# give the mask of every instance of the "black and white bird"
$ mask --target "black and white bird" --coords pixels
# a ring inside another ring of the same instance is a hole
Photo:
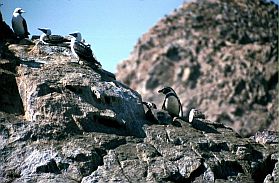
[[[12,22],[12,27],[15,33],[20,39],[24,38],[28,38],[28,34],[29,35],[31,34],[29,33],[27,28],[27,24],[25,20],[22,16],[21,14],[26,12],[21,9],[23,8],[16,8],[13,13]]]
[[[69,34],[74,37],[71,38],[71,45],[70,43],[71,50],[75,57],[80,61],[80,60],[84,60],[88,62],[89,63],[91,63],[100,68],[101,67],[101,63],[97,61],[93,54],[92,49],[91,51],[90,45],[85,44],[82,40],[81,34],[80,32],[77,32]]]
[[[181,117],[183,116],[182,107],[180,100],[177,95],[175,91],[170,87],[165,87],[157,92],[165,94],[165,98],[162,107],[162,109],[168,111],[169,114],[173,117]]]
[[[0,11],[0,21],[3,22],[2,13]],[[0,8],[3,4],[4,3],[0,3]]]
[[[166,111],[165,110],[161,110],[157,109],[156,105],[154,103],[150,102],[142,102],[142,104],[146,106],[147,110],[146,109],[145,115],[146,119],[152,123],[164,125],[167,125],[172,123],[172,118],[170,114]]]
[[[142,102],[142,104],[144,104],[147,108],[148,109],[157,109],[156,103],[155,105],[153,102]]]
[[[67,42],[67,41],[63,36],[57,35],[52,35],[51,30],[52,29],[46,28],[39,28],[37,29],[43,32],[40,37],[40,42],[44,44],[57,44]]]

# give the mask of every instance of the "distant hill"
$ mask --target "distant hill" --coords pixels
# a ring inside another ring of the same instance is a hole
[[[129,58],[117,66],[117,78],[139,92],[143,96],[143,100],[153,101],[161,107],[163,98],[156,92],[166,85],[173,87],[177,92],[183,104],[184,115],[188,113],[191,108],[199,108],[207,115],[209,119],[222,122],[232,127],[243,136],[248,136],[259,130],[268,129],[275,130],[278,125],[277,97],[278,85],[278,68],[277,64],[278,58],[278,7],[275,3],[259,0],[197,0],[183,5],[172,13],[162,19],[144,35],[140,38]]]

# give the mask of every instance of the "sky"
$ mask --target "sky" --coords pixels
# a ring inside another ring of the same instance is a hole
[[[139,38],[158,22],[163,17],[171,13],[176,8],[183,4],[184,0],[0,0],[4,5],[0,7],[4,21],[11,26],[11,22],[12,14],[15,8],[20,7],[25,11],[22,15],[27,21],[28,29],[31,35],[39,35],[42,33],[36,28],[51,28],[52,34],[65,35],[77,31],[81,32],[83,38],[89,43],[98,61],[100,61],[104,69],[114,73],[116,70],[116,65],[125,59],[128,58]]]

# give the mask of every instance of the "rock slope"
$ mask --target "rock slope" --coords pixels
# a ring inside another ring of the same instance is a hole
[[[162,105],[162,98],[158,97],[158,90],[167,84],[175,89],[183,105],[184,114],[188,113],[191,108],[198,108],[205,112],[209,119],[221,122],[232,127],[243,136],[249,136],[259,130],[268,129],[277,130],[278,124],[277,96],[278,86],[278,71],[277,67],[278,53],[278,6],[263,0],[199,0],[186,3],[172,13],[161,20],[145,34],[140,38],[129,58],[119,65],[117,71],[117,78],[141,94],[144,100],[155,102],[158,107]]]
[[[94,69],[88,65],[79,65],[73,57],[67,44],[57,45],[41,45],[37,41],[23,40],[18,44],[12,44],[0,41],[0,177],[0,183],[53,182],[83,183],[94,182],[258,182],[278,182],[279,178],[278,173],[278,133],[269,131],[259,132],[251,138],[242,138],[230,128],[222,124],[208,120],[195,118],[190,123],[186,120],[176,119],[170,124],[171,120],[161,122],[169,125],[160,125],[146,119],[140,94],[114,79],[113,75],[102,69]]]

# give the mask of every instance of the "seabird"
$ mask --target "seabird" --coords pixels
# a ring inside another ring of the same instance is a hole
[[[205,119],[205,116],[200,110],[196,109],[191,109],[189,113],[189,119],[188,119],[190,123],[194,121],[193,120],[198,118],[201,119]]]
[[[165,94],[165,98],[162,107],[162,109],[168,111],[169,114],[173,117],[181,117],[183,116],[182,107],[180,100],[177,95],[175,91],[170,87],[165,87],[157,92]]]
[[[82,42],[82,40],[81,33],[77,32],[69,34],[74,37],[71,38],[71,45],[70,43],[71,50],[75,57],[79,60],[84,60],[90,63],[93,63],[95,66],[100,67],[101,67],[101,63],[96,60],[90,47]]]
[[[3,22],[2,13],[0,11],[0,21]],[[4,3],[0,3],[0,8],[3,4]]]
[[[28,38],[28,35],[30,35],[29,31],[28,33],[27,25],[25,19],[20,15],[26,11],[21,10],[23,9],[21,8],[16,8],[13,13],[12,22],[12,26],[15,33],[19,38]]]
[[[42,42],[44,44],[57,44],[66,42],[69,40],[66,40],[63,36],[57,35],[52,35],[51,33],[51,29],[47,28],[39,28],[37,29],[43,32],[40,37],[40,42]]]

